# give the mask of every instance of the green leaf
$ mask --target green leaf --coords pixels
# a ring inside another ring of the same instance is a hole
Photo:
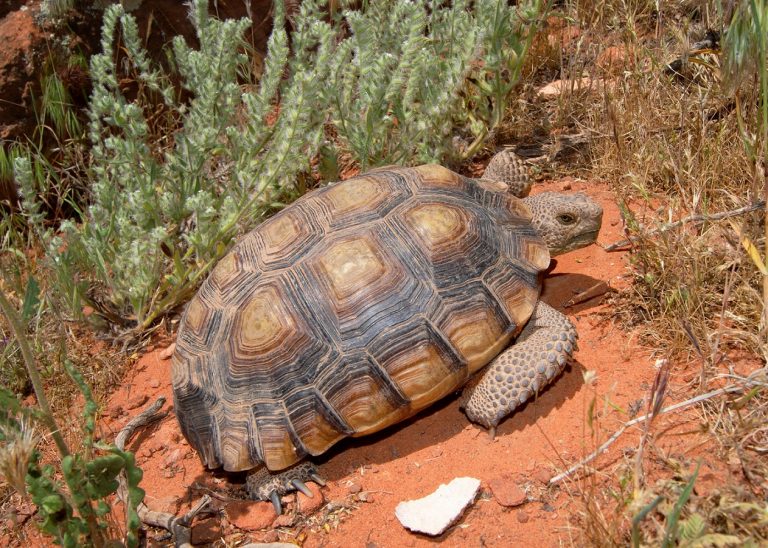
[[[72,455],[67,455],[62,459],[61,464],[62,470],[66,478],[72,476],[75,464],[75,457]]]
[[[86,464],[86,469],[88,476],[88,487],[92,498],[103,498],[117,491],[119,484],[117,477],[124,465],[124,459],[119,455],[111,454],[95,458]]]
[[[706,528],[706,523],[704,519],[700,514],[694,513],[686,520],[681,523],[680,535],[682,539],[689,540],[694,540],[700,537],[704,532]]]
[[[100,500],[97,504],[95,512],[97,516],[101,517],[107,515],[111,510],[110,506],[104,501]]]
[[[40,289],[38,284],[34,277],[30,276],[26,288],[22,309],[22,319],[25,324],[31,320],[40,303],[39,297],[40,293]]]
[[[699,472],[700,463],[699,461],[691,478],[681,493],[671,512],[667,517],[667,524],[664,537],[662,543],[662,548],[667,548],[673,546],[677,538],[678,522],[681,513],[691,494]]]
[[[631,541],[633,548],[636,548],[640,546],[640,524],[650,512],[656,508],[663,499],[663,495],[658,495],[653,501],[644,507],[634,516],[632,520]]]
[[[61,511],[65,506],[64,500],[62,496],[58,494],[52,494],[44,497],[41,502],[40,506],[46,513],[51,514],[55,514]]]

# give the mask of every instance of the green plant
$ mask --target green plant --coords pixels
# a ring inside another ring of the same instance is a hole
[[[241,230],[247,230],[300,194],[318,156],[322,174],[335,179],[336,158],[349,151],[360,166],[440,160],[449,154],[453,125],[464,125],[474,140],[469,153],[477,151],[499,122],[519,72],[541,5],[538,0],[516,9],[499,0],[452,2],[391,0],[333,14],[328,21],[319,1],[305,1],[291,23],[294,29],[289,48],[282,3],[275,3],[275,21],[262,74],[256,75],[242,37],[249,21],[218,21],[209,17],[205,0],[195,0],[191,10],[200,48],[192,49],[181,36],[174,39],[171,58],[174,76],[155,66],[142,46],[135,20],[118,5],[105,10],[101,53],[91,59],[93,92],[89,108],[91,156],[87,163],[89,204],[72,204],[78,215],[54,229],[45,225],[38,197],[45,188],[58,187],[61,170],[36,153],[16,158],[14,165],[26,217],[45,244],[58,296],[76,318],[85,303],[94,308],[100,317],[129,330],[146,330],[161,316],[186,301]],[[69,133],[78,130],[71,119],[59,112],[52,120]],[[172,82],[176,76],[188,95],[181,94]],[[465,92],[465,84],[471,76],[474,92]],[[125,81],[131,81],[132,96],[126,94]]]
[[[696,480],[698,476],[700,464],[698,464],[690,479],[685,485],[679,494],[677,499],[674,505],[665,517],[665,524],[663,538],[661,541],[661,548],[668,548],[676,544],[680,536],[678,530],[682,511],[690,497]],[[631,541],[633,547],[639,547],[641,538],[640,527],[641,522],[664,501],[664,496],[658,495],[648,504],[641,509],[632,519]]]
[[[95,442],[94,437],[98,407],[88,386],[78,371],[67,359],[64,363],[66,370],[85,400],[82,422],[82,442],[79,450],[73,454],[64,440],[49,407],[19,316],[2,291],[0,291],[0,306],[18,341],[35,393],[39,408],[35,410],[21,405],[18,399],[7,389],[0,387],[0,471],[10,484],[23,494],[28,494],[37,507],[40,528],[62,546],[72,547],[87,544],[101,546],[109,535],[107,518],[110,514],[109,497],[115,494],[119,488],[118,476],[124,472],[127,481],[126,542],[128,546],[138,546],[137,532],[140,523],[136,508],[143,499],[144,493],[138,486],[143,472],[136,466],[133,454],[109,444]],[[42,464],[37,446],[39,437],[32,423],[40,422],[48,429],[57,446],[60,462],[58,468],[50,464]],[[64,478],[64,485],[58,480],[59,474]]]
[[[735,9],[726,34],[723,46],[724,60],[724,73],[727,83],[736,88],[750,75],[756,74],[758,81],[758,95],[757,122],[755,127],[745,119],[738,94],[736,96],[742,141],[753,163],[755,186],[761,188],[764,199],[768,199],[768,2],[764,0],[741,0]],[[743,244],[762,276],[762,301],[763,309],[761,327],[764,344],[768,342],[768,202],[766,202],[763,239],[763,256],[761,257],[749,239],[740,234]]]

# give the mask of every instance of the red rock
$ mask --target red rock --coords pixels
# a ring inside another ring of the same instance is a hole
[[[165,360],[170,359],[175,351],[176,345],[175,341],[167,347],[161,351],[159,352],[158,357],[163,360]]]
[[[260,538],[260,542],[265,543],[275,543],[279,541],[279,534],[274,528],[268,531]]]
[[[352,483],[348,485],[347,490],[350,494],[357,494],[361,492],[362,490],[362,486],[358,483],[356,482],[352,482]]]
[[[524,523],[528,522],[530,518],[529,518],[528,514],[523,511],[519,511],[516,515],[518,523]]]
[[[147,395],[143,394],[132,398],[126,403],[126,408],[130,410],[140,407],[146,403],[149,399]]]
[[[155,441],[149,445],[149,449],[154,453],[155,452],[161,452],[166,450],[168,445],[160,440]]]
[[[123,414],[123,410],[121,406],[117,406],[113,408],[108,410],[107,414],[110,418],[115,419],[119,418]]]
[[[154,379],[149,380],[148,385],[152,388],[157,388],[160,386],[160,382],[156,379],[152,378]]]
[[[308,483],[307,486],[313,494],[312,499],[300,492],[297,493],[298,508],[301,513],[306,514],[310,514],[320,509],[324,504],[324,496],[319,486],[314,483]]]
[[[527,501],[527,496],[524,490],[522,489],[508,477],[498,477],[490,481],[489,485],[497,502],[502,506],[509,507],[519,506]]]
[[[290,514],[284,513],[276,518],[272,525],[274,527],[290,527],[294,525],[296,521],[296,514]]]
[[[363,491],[356,495],[357,500],[361,502],[372,503],[374,502],[374,497],[369,492]]]
[[[191,543],[194,545],[210,543],[218,541],[222,536],[221,525],[219,519],[214,517],[212,518],[206,519],[193,525],[191,531]]]
[[[270,527],[277,518],[274,508],[271,502],[261,501],[236,501],[227,505],[226,510],[229,521],[238,528],[247,531],[254,531]]]
[[[544,468],[539,468],[533,473],[533,478],[542,483],[547,483],[552,477],[552,473],[548,470]]]

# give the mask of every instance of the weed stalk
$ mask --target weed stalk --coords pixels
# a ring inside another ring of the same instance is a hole
[[[0,287],[0,306],[17,341],[21,350],[24,363],[28,373],[39,406],[42,412],[41,417],[51,434],[57,446],[62,458],[68,456],[70,452],[52,413],[43,388],[42,380],[36,367],[33,355],[23,327],[16,311],[6,296],[4,290]]]

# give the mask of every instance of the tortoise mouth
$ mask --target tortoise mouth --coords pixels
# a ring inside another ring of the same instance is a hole
[[[555,249],[550,249],[550,255],[558,255],[588,246],[592,244],[596,243],[597,237],[599,233],[599,229],[596,229],[578,234],[565,243],[562,247]]]

